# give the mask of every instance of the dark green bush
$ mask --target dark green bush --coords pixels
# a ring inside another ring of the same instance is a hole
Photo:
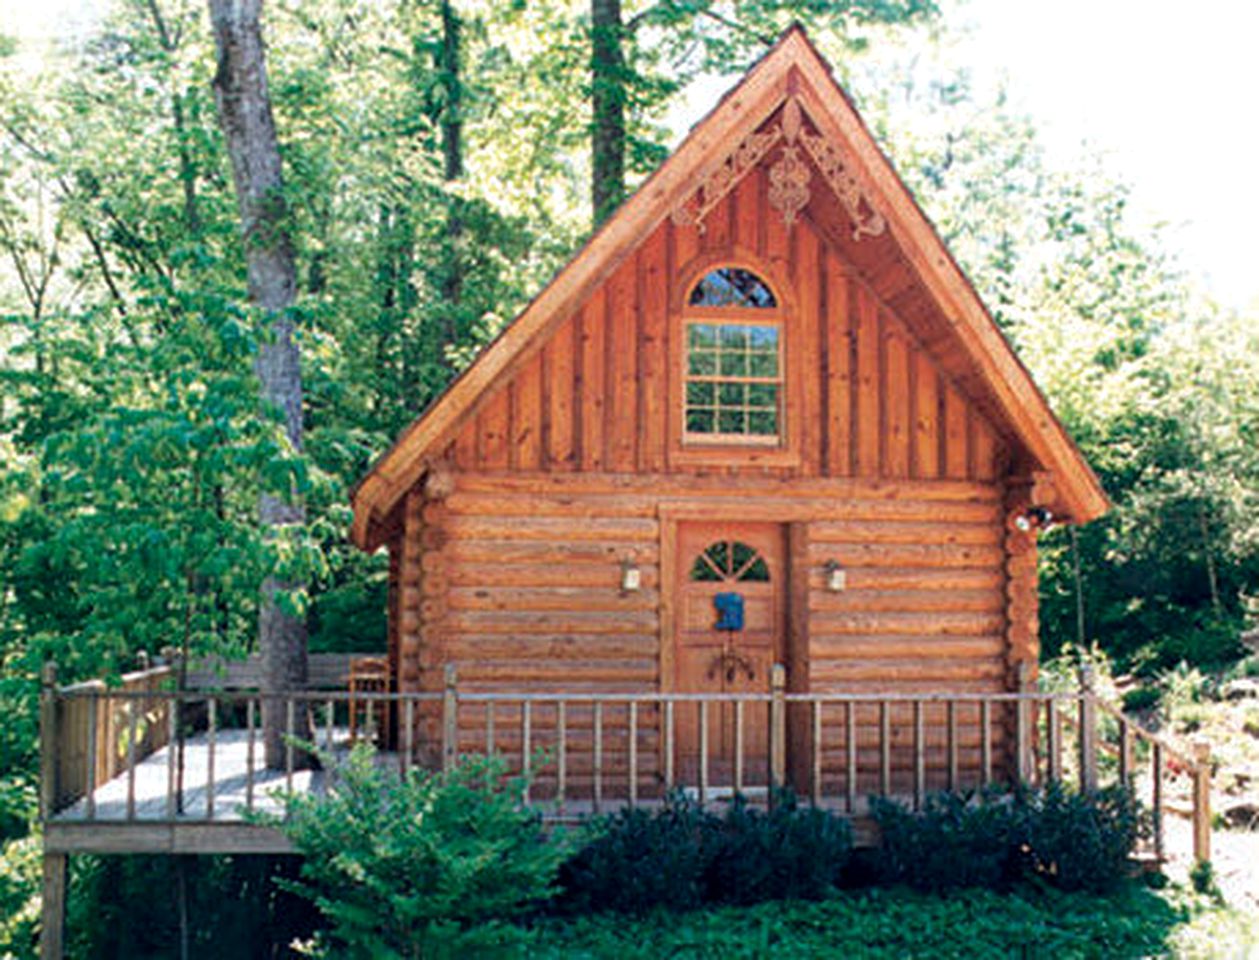
[[[643,913],[657,907],[681,910],[695,909],[705,900],[706,838],[714,829],[716,819],[680,793],[669,797],[663,807],[653,813],[641,808],[625,808],[613,815],[590,822],[588,840],[560,870],[563,906],[574,911],[610,910],[627,913]]]
[[[523,804],[523,781],[505,781],[501,761],[469,760],[445,775],[413,769],[406,778],[376,762],[373,752],[360,744],[324,794],[295,795],[286,799],[287,819],[275,821],[304,857],[301,882],[284,886],[311,900],[328,920],[331,938],[340,948],[337,957],[410,958],[442,953],[456,956],[518,938],[520,929],[505,923],[551,897],[559,867],[567,853],[564,842],[544,835],[537,815]]]
[[[957,794],[945,793],[928,795],[921,813],[915,813],[895,801],[879,797],[871,797],[871,812],[882,834],[880,875],[886,883],[902,883],[921,891],[932,892],[965,887],[1003,888],[1018,876],[1019,868],[1019,804],[1015,797],[988,792]]]
[[[750,806],[739,797],[708,837],[706,883],[706,900],[717,903],[748,904],[774,899],[818,899],[831,893],[838,885],[852,847],[851,830],[847,820],[815,807],[801,807],[791,791],[782,791],[768,812]]]
[[[1122,704],[1124,712],[1136,712],[1146,710],[1158,705],[1163,694],[1156,686],[1137,686],[1122,695]]]
[[[1147,820],[1130,790],[1121,786],[1108,787],[1089,794],[1074,792],[1055,782],[1040,791],[1028,791],[1020,797],[1020,836],[1027,860],[1026,868],[1061,889],[1071,891],[1105,892],[1116,888],[1130,873],[1130,858],[1137,842],[1147,831]]]
[[[1004,888],[1017,880],[1038,877],[1063,890],[1102,892],[1114,889],[1130,872],[1130,856],[1145,827],[1145,820],[1130,791],[1115,786],[1083,795],[1054,782],[1042,790],[1022,789],[1011,794],[956,795],[942,794],[927,797],[922,813],[914,813],[895,801],[872,797],[871,810],[882,834],[879,874],[886,883],[903,883],[919,890],[933,892],[965,887]]]
[[[820,809],[800,806],[791,792],[781,792],[768,812],[737,798],[722,817],[706,812],[681,795],[671,797],[660,811],[626,810],[591,824],[591,838],[560,871],[566,909],[583,912],[605,910],[640,914],[656,908],[688,910],[710,903],[745,904],[783,898],[817,899],[836,888],[852,847],[848,821]]]

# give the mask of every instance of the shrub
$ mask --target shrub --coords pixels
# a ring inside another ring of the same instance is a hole
[[[845,819],[816,808],[800,806],[790,792],[781,792],[770,810],[763,812],[737,797],[722,818],[704,811],[680,793],[669,798],[660,810],[628,809],[589,824],[590,839],[560,871],[566,909],[581,912],[605,910],[641,914],[653,909],[690,910],[708,903],[745,904],[780,898],[816,899],[835,889],[851,850],[851,831]]]
[[[750,904],[772,899],[819,899],[831,893],[838,885],[852,847],[851,829],[847,820],[815,807],[800,807],[793,792],[780,791],[768,812],[751,807],[739,797],[709,835],[707,852],[706,897],[712,903]]]
[[[1137,686],[1124,693],[1122,697],[1122,707],[1125,712],[1140,712],[1156,707],[1159,703],[1162,695],[1160,690],[1154,686]]]
[[[1072,792],[1055,781],[1041,791],[1027,791],[1020,802],[1020,835],[1027,859],[1027,868],[1063,890],[1101,892],[1112,890],[1130,873],[1130,856],[1137,842],[1147,831],[1146,820],[1130,790],[1121,786],[1107,787],[1089,794]]]
[[[553,894],[558,868],[567,852],[564,843],[545,837],[537,816],[523,805],[523,781],[504,781],[501,761],[470,760],[444,775],[414,769],[405,778],[377,764],[371,748],[357,745],[325,794],[286,796],[287,819],[275,821],[305,857],[301,881],[286,886],[313,901],[329,921],[331,937],[345,948],[344,956],[382,958],[429,956],[436,952],[458,953],[500,943],[520,933],[501,921],[512,919]]]
[[[921,891],[934,892],[963,887],[1001,888],[1018,874],[1018,802],[1015,797],[990,792],[959,794],[945,793],[928,795],[919,814],[888,798],[871,797],[871,811],[881,833],[880,874],[885,882],[905,884]]]
[[[714,818],[679,792],[668,797],[664,805],[654,813],[642,808],[625,808],[612,815],[588,822],[588,840],[562,868],[560,878],[565,906],[576,911],[605,910],[640,914],[658,906],[679,910],[694,909],[703,902],[706,861],[706,835],[712,831]]]

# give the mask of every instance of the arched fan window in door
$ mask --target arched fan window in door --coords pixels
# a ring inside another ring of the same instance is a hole
[[[696,557],[691,569],[690,578],[691,582],[770,582],[770,572],[767,563],[757,550],[739,541],[718,541],[711,544]]]

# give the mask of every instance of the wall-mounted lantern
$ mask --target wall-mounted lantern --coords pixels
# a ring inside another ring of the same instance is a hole
[[[637,563],[632,560],[624,560],[621,565],[621,578],[620,585],[622,593],[638,592],[641,588],[641,571]]]
[[[826,587],[827,591],[835,593],[842,592],[846,589],[846,571],[837,560],[830,560],[825,564],[826,582]]]
[[[1054,520],[1053,514],[1048,508],[1041,506],[1032,506],[1026,512],[1019,515],[1015,519],[1014,524],[1021,532],[1028,532],[1034,529],[1047,531],[1053,526]]]

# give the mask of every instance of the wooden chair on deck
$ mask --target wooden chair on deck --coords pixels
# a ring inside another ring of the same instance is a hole
[[[348,680],[349,700],[349,722],[351,743],[357,741],[360,714],[367,730],[383,744],[388,735],[391,704],[385,701],[376,701],[361,698],[362,694],[390,693],[391,675],[388,659],[381,657],[361,657],[351,660]]]

